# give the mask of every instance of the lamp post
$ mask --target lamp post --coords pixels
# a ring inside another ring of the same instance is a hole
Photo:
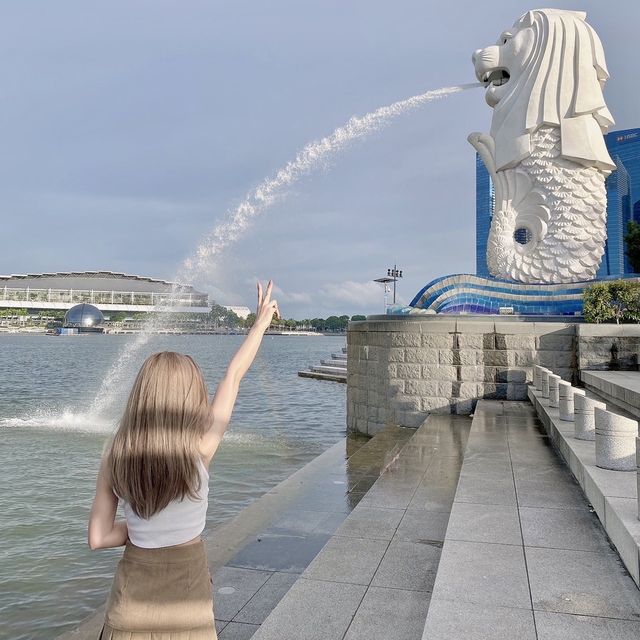
[[[398,279],[403,277],[403,271],[397,269],[397,265],[394,264],[394,267],[387,270],[387,276],[392,279],[393,283],[393,303],[395,306],[396,300],[396,283]]]

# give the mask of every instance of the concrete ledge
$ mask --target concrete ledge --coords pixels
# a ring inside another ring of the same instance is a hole
[[[347,378],[346,373],[342,375],[335,373],[327,373],[315,371],[299,371],[297,376],[303,377],[321,380],[345,383],[347,382]]]
[[[549,407],[547,402],[535,388],[529,387],[528,394],[544,427],[569,467],[594,509],[611,540],[636,584],[640,587],[640,522],[638,516],[637,478],[635,473],[611,471],[596,467],[595,447],[593,442],[574,439],[574,424],[560,420],[558,409]]]
[[[588,371],[581,371],[580,378],[587,389],[591,390],[604,397],[606,401],[614,404],[626,412],[640,419],[640,373],[625,371]]]
[[[419,637],[425,622],[451,504],[455,491],[470,420],[454,416],[430,416],[406,443],[367,492],[356,508],[346,518],[288,592],[267,617],[253,640],[368,640],[372,638],[392,638],[396,640],[413,640]]]
[[[577,328],[578,335],[588,337],[594,336],[597,337],[640,337],[640,326],[636,324],[620,325],[611,325],[595,324],[581,323]]]

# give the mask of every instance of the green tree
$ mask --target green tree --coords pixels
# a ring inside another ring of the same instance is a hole
[[[364,315],[354,315],[351,317],[351,321],[364,321],[366,320],[366,316]]]
[[[640,322],[640,287],[638,283],[625,280],[614,281],[596,284],[586,288],[583,294],[583,314],[587,322],[599,323],[615,321],[617,325],[621,322]]]
[[[209,315],[209,319],[215,326],[223,326],[232,328],[240,326],[244,324],[241,318],[234,312],[212,301],[212,306]]]
[[[628,222],[627,232],[624,236],[625,246],[626,244],[625,254],[629,260],[632,269],[634,273],[640,273],[640,223],[639,223],[632,220]]]
[[[27,309],[21,308],[12,308],[0,310],[0,316],[4,317],[21,316],[27,316]]]
[[[600,323],[609,321],[613,319],[612,309],[610,305],[611,297],[607,282],[600,284],[596,284],[586,288],[583,293],[583,314],[586,321],[590,323]]]

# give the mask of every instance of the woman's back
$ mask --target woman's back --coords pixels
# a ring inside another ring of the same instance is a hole
[[[165,507],[148,518],[143,518],[137,515],[129,503],[123,499],[124,512],[130,541],[138,547],[147,548],[156,548],[180,545],[195,539],[201,534],[205,526],[208,503],[209,483],[209,475],[202,459],[198,457],[199,487],[194,497],[186,496],[182,499],[174,499]]]

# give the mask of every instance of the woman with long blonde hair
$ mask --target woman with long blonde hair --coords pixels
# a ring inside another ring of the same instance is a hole
[[[136,378],[120,423],[100,466],[88,530],[88,541],[92,550],[126,545],[118,566],[109,598],[101,640],[210,640],[216,638],[210,576],[201,534],[204,528],[208,503],[208,467],[227,429],[242,379],[254,360],[265,332],[274,317],[279,315],[277,301],[271,300],[272,284],[271,280],[264,294],[258,282],[258,307],[255,323],[229,365],[210,403],[201,368],[188,356],[172,352],[155,353],[145,361]],[[125,519],[115,520],[118,502],[123,504]]]

